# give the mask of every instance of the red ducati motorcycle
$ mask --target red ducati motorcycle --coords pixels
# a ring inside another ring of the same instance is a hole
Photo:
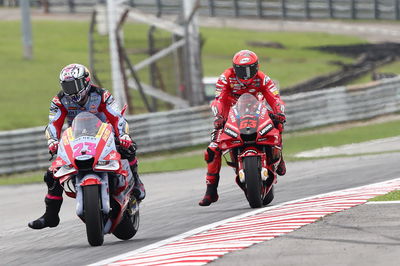
[[[63,132],[56,159],[52,164],[51,168],[54,174],[54,178],[59,179],[61,185],[68,196],[76,199],[76,213],[86,226],[87,238],[90,245],[99,246],[103,244],[105,234],[110,233],[123,240],[128,240],[136,234],[139,226],[139,204],[132,194],[134,179],[127,160],[121,159],[121,155],[117,152],[112,126],[99,120],[96,116],[88,112],[82,112],[75,117],[71,126]]]
[[[277,175],[276,170],[281,158],[281,134],[276,126],[283,126],[280,124],[275,126],[270,117],[270,112],[265,101],[258,100],[253,94],[246,93],[241,95],[237,102],[230,110],[227,121],[220,136],[219,148],[226,151],[224,155],[229,152],[230,158],[227,163],[234,168],[237,176],[237,183],[245,193],[247,199],[251,208],[258,208],[268,204],[273,200],[274,196],[273,186],[277,181]]]

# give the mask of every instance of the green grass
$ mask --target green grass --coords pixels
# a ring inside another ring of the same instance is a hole
[[[328,133],[310,133],[304,130],[301,134],[295,133],[286,134],[284,142],[284,151],[286,160],[291,161],[298,160],[293,156],[299,152],[311,149],[319,148],[327,146],[337,146],[345,144],[361,142],[376,139],[396,136],[400,135],[400,120],[364,126],[359,126]],[[151,173],[184,170],[198,168],[203,168],[206,172],[206,164],[203,158],[203,151],[206,147],[206,144],[192,147],[157,153],[143,155],[139,155],[139,171],[141,174],[146,173]],[[0,177],[0,185],[28,183],[42,182],[43,178],[43,173],[39,172],[18,174]]]
[[[387,194],[375,197],[369,200],[370,201],[399,201],[400,199],[400,190],[396,190],[391,192],[390,192]]]
[[[47,124],[48,109],[51,98],[59,91],[58,75],[62,67],[73,62],[78,62],[88,65],[88,23],[79,21],[33,21],[33,60],[25,60],[22,56],[21,26],[19,21],[0,21],[0,80],[2,80],[2,92],[0,100],[0,130],[6,130],[38,126]],[[340,60],[347,63],[353,61],[351,59],[307,49],[307,47],[332,44],[346,44],[365,43],[359,38],[319,33],[259,32],[246,30],[202,28],[201,32],[205,41],[202,54],[204,72],[205,76],[219,76],[223,70],[231,65],[231,58],[237,50],[250,48],[260,55],[261,69],[270,75],[274,79],[279,81],[281,88],[333,70],[338,67],[328,64],[330,60]],[[147,26],[142,25],[138,26],[127,25],[125,35],[127,48],[143,49],[146,42]],[[288,49],[280,49],[252,47],[247,44],[248,41],[266,41],[282,43]],[[137,93],[133,95],[137,101],[132,104],[138,112],[143,111],[143,105]],[[105,70],[109,68],[108,56],[104,56],[101,67]],[[100,42],[104,44],[103,50],[107,51],[107,40],[103,37],[98,37]],[[148,75],[147,71],[140,71],[141,76],[144,81],[148,81]],[[103,86],[109,89],[110,83],[108,73]],[[133,63],[140,62],[141,56],[132,57]]]
[[[397,120],[378,124],[354,127],[345,129],[335,132],[316,134],[304,134],[298,135],[294,134],[284,135],[284,150],[288,159],[292,159],[295,154],[299,152],[323,147],[330,146],[338,146],[346,144],[363,142],[371,140],[396,136],[400,135],[400,121]]]

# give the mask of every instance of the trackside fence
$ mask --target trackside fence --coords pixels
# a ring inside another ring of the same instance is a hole
[[[286,101],[287,116],[286,131],[291,131],[336,123],[370,118],[400,111],[400,77],[370,83],[362,86],[339,87],[317,91],[296,94],[282,97]],[[127,117],[132,130],[132,134],[138,144],[139,154],[191,146],[201,144],[206,145],[210,139],[209,135],[212,129],[212,115],[208,105],[190,108],[156,113],[136,115]],[[44,127],[31,128],[0,132],[0,174],[6,174],[41,169],[49,166],[49,156],[44,135]]]
[[[201,16],[222,17],[254,17],[270,19],[369,19],[400,20],[400,0],[199,0],[200,6],[199,12]],[[104,4],[107,0],[31,0],[31,6],[43,9],[47,12],[91,12],[95,4]],[[124,3],[130,6],[140,9],[145,12],[156,14],[158,13],[167,14],[178,14],[182,4],[182,0],[126,0]],[[0,6],[13,6],[18,5],[18,1],[14,0],[0,0]]]

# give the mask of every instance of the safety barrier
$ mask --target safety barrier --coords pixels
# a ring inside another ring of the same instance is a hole
[[[290,131],[309,128],[347,121],[366,119],[381,115],[400,111],[400,77],[370,83],[362,86],[339,87],[323,90],[296,94],[282,97],[286,103],[287,124],[286,131]],[[136,115],[127,117],[132,130],[131,132],[138,144],[139,153],[145,153],[191,146],[199,144],[206,145],[209,140],[212,127],[212,115],[208,105],[190,108],[156,113]],[[43,168],[49,166],[47,147],[44,135],[44,127],[31,128],[0,132],[0,174],[6,174]]]
[[[200,0],[200,15],[216,17],[255,17],[271,19],[281,18],[286,19],[374,19],[400,20],[400,0],[292,0]],[[31,2],[32,5],[53,12],[91,12],[95,3],[105,3],[105,0],[36,0]],[[129,0],[124,2],[129,5],[140,9],[145,12],[167,14],[177,14],[181,8],[182,0]],[[18,1],[4,0],[0,0],[0,5],[9,6],[18,5]]]

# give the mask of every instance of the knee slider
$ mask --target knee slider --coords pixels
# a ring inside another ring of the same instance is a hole
[[[217,152],[218,152],[218,149],[216,148],[212,148],[208,147],[204,154],[204,158],[207,163],[209,163],[213,161]]]
[[[44,175],[44,181],[47,185],[48,187],[52,187],[53,185],[55,180],[54,179],[52,171],[48,170],[47,170]]]
[[[48,193],[54,196],[61,196],[63,191],[63,189],[59,182],[59,180],[54,179],[53,173],[52,172],[48,170],[44,175],[44,180],[48,188]]]

